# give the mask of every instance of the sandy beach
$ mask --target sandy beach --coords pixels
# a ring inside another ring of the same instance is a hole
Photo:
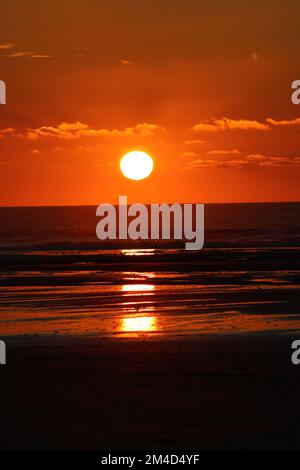
[[[178,449],[183,448],[208,449],[299,448],[299,411],[297,389],[299,382],[299,370],[291,362],[291,341],[296,337],[288,335],[264,335],[211,336],[205,335],[192,340],[182,339],[165,340],[159,339],[125,339],[117,341],[93,338],[47,338],[28,341],[12,338],[7,341],[8,365],[1,369],[1,449]]]
[[[198,253],[188,253],[184,250],[144,249],[121,250],[16,248],[0,251],[0,333],[7,346],[7,364],[0,367],[1,449],[105,450],[128,449],[298,449],[300,440],[299,428],[300,414],[298,403],[299,366],[291,364],[292,342],[300,337],[299,296],[299,247],[291,246],[206,248]]]

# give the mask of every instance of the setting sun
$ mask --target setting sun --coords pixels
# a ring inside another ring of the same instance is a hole
[[[151,157],[147,153],[140,151],[133,151],[128,153],[123,156],[120,162],[120,169],[124,176],[130,179],[135,180],[141,180],[147,178],[151,173],[153,169],[153,161]]]

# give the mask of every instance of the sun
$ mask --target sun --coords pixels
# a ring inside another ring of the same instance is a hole
[[[120,169],[124,176],[130,179],[138,181],[146,178],[152,173],[153,167],[153,161],[151,157],[147,153],[140,151],[132,151],[125,154],[122,158],[120,162]]]

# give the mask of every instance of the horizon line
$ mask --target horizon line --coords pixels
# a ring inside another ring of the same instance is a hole
[[[300,200],[296,200],[294,201],[252,201],[230,202],[210,202],[206,203],[202,202],[166,202],[144,203],[145,205],[158,204],[169,204],[167,205],[176,204],[195,204],[214,205],[247,204],[296,204],[300,203]],[[0,205],[0,209],[27,208],[42,208],[75,207],[97,207],[102,204],[106,204],[107,202],[102,203],[88,204],[61,204],[29,205]],[[133,202],[127,205],[135,204],[137,202]],[[120,204],[112,204],[117,206]]]

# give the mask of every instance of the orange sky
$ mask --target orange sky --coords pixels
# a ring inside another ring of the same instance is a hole
[[[300,107],[291,103],[291,82],[300,78],[298,55],[300,4],[295,1],[266,1],[257,2],[213,1],[204,6],[198,0],[122,1],[65,0],[61,2],[12,1],[0,5],[1,26],[0,39],[0,79],[6,80],[8,105],[0,105],[0,174],[1,182],[0,205],[96,204],[117,201],[119,194],[127,194],[131,202],[206,202],[285,201],[300,200],[299,179],[300,157]],[[119,172],[119,159],[127,150],[145,150],[154,157],[155,169],[149,180],[138,182],[127,181]]]

